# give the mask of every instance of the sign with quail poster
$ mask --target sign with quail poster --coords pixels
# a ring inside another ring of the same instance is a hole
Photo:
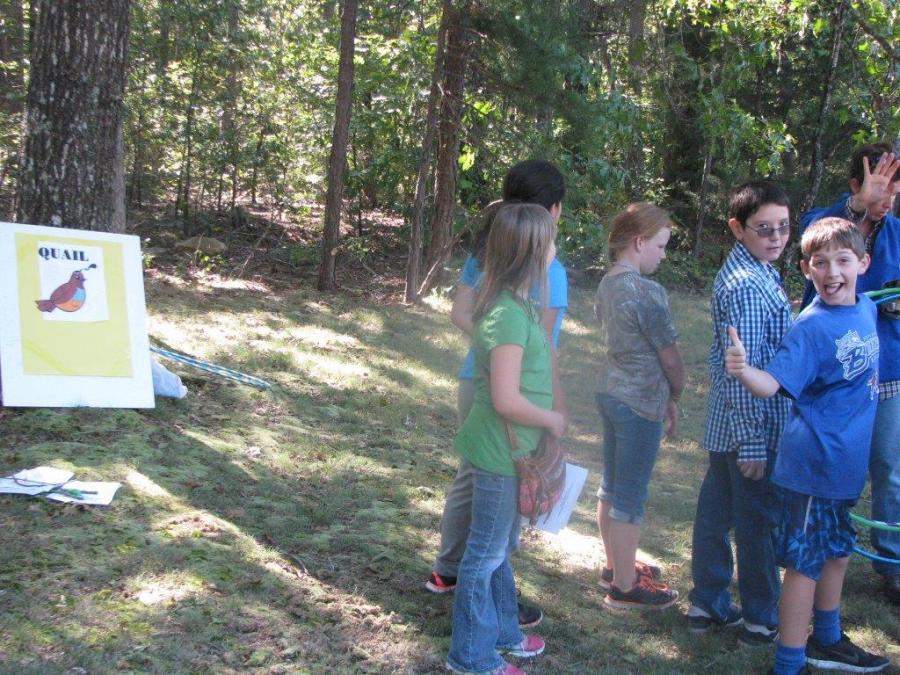
[[[0,223],[0,303],[0,377],[3,406],[80,407],[154,407],[139,238],[128,235],[6,223]]]

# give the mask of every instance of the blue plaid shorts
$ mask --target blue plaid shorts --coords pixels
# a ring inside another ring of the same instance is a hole
[[[781,514],[772,533],[776,561],[781,567],[791,568],[816,581],[820,579],[823,566],[827,560],[847,557],[852,553],[856,540],[856,532],[852,525],[849,513],[856,500],[836,500],[805,495],[780,487]]]

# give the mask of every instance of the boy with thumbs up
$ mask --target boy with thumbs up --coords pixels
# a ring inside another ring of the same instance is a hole
[[[725,370],[756,397],[768,400],[780,393],[794,402],[781,440],[771,479],[780,491],[781,511],[772,535],[777,563],[786,569],[779,608],[779,635],[774,668],[775,675],[793,675],[806,671],[806,665],[868,673],[883,670],[890,662],[855,645],[841,630],[839,608],[844,575],[856,540],[848,512],[863,491],[878,397],[878,341],[875,304],[865,296],[856,294],[857,276],[865,272],[869,263],[863,236],[852,223],[841,218],[825,218],[808,227],[801,240],[801,269],[819,294],[799,316],[764,371],[748,365],[746,349],[736,328],[727,328],[731,344],[725,353]],[[814,616],[812,636],[807,639],[810,615]]]

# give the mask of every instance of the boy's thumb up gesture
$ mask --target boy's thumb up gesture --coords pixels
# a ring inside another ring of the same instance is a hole
[[[727,330],[731,345],[726,349],[725,356],[725,364],[727,374],[734,377],[739,377],[743,372],[746,366],[746,351],[738,335],[737,329],[730,325]]]

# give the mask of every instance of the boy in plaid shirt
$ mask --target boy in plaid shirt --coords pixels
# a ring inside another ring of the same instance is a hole
[[[776,351],[791,324],[790,303],[782,287],[779,272],[771,265],[781,256],[790,235],[789,200],[785,192],[772,182],[760,181],[742,184],[731,192],[728,225],[737,241],[715,280],[711,304],[713,339],[708,360],[711,381],[703,446],[709,452],[709,467],[701,487],[693,529],[692,574],[693,580],[688,617],[690,631],[700,633],[713,626],[742,626],[738,640],[745,646],[770,645],[776,640],[780,584],[770,534],[775,498],[768,478],[791,403],[783,397],[757,400],[735,379],[726,377],[724,361],[729,342],[727,327],[735,326],[744,340],[748,364],[763,369]],[[729,590],[734,566],[728,532],[734,528],[741,607],[732,602]]]

